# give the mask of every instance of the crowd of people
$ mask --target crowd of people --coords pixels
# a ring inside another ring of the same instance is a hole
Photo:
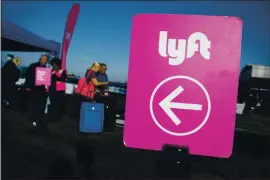
[[[27,111],[29,119],[33,124],[34,130],[38,130],[35,132],[43,132],[47,130],[48,123],[54,121],[59,121],[61,118],[61,107],[64,106],[64,102],[66,86],[65,82],[68,74],[66,69],[61,69],[61,59],[55,58],[50,61],[52,67],[51,82],[51,86],[40,85],[36,85],[36,67],[47,67],[49,58],[46,54],[42,54],[37,62],[30,64],[27,70],[25,78],[24,88],[27,95]],[[94,62],[91,67],[87,69],[84,77],[87,87],[92,87],[88,89],[89,93],[93,92],[93,96],[82,96],[79,91],[74,91],[80,99],[79,103],[83,101],[88,101],[103,102],[110,98],[109,91],[109,85],[108,77],[106,73],[107,67],[105,63]],[[14,59],[8,61],[2,68],[2,103],[4,99],[5,101],[11,109],[16,110],[19,106],[18,99],[18,89],[15,84],[19,80],[20,74],[18,67],[22,61],[17,57],[12,58]],[[50,107],[45,119],[45,110],[47,103],[47,98],[50,98]],[[80,104],[74,105],[74,113],[79,114]]]

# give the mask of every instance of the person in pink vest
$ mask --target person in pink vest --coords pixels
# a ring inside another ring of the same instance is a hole
[[[64,100],[66,87],[65,83],[67,76],[67,72],[65,69],[61,69],[61,60],[57,58],[55,58],[51,60],[51,64],[53,67],[52,73],[51,86],[49,87],[49,91],[50,105],[48,114],[49,116],[49,121],[59,121],[61,118],[61,108],[63,104],[64,106]]]

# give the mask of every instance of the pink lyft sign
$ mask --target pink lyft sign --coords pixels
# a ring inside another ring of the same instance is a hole
[[[240,63],[242,28],[242,22],[239,18],[233,17],[186,15],[148,14],[141,14],[133,18],[127,92],[125,124],[124,129],[124,142],[127,147],[154,150],[161,150],[163,145],[169,144],[189,147],[190,154],[218,157],[229,157],[232,152],[235,124],[238,82]]]
[[[52,73],[50,68],[46,68],[38,67],[36,69],[35,78],[35,82],[36,86],[44,85],[49,86],[51,85],[51,75]]]

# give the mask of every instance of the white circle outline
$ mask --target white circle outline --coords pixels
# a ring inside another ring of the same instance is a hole
[[[200,82],[195,79],[188,76],[176,75],[178,76],[172,76],[165,79],[158,84],[155,88],[151,95],[150,100],[150,113],[156,125],[163,131],[168,134],[175,136],[185,136],[190,135],[196,132],[202,128],[204,126],[208,119],[210,115],[211,109],[211,102],[210,97],[206,89]],[[175,79],[184,79],[189,80],[193,82],[199,86],[203,91],[207,99],[208,109],[204,119],[200,125],[196,128],[190,131],[182,133],[178,133],[170,131],[163,127],[157,120],[154,114],[153,109],[153,100],[158,89],[167,82],[172,80]]]

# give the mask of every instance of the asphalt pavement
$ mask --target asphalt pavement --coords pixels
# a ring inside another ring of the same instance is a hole
[[[123,145],[122,136],[123,128],[116,127],[115,132],[89,135],[79,133],[77,123],[74,119],[64,117],[62,121],[49,124],[49,132],[38,134],[32,131],[31,122],[27,121],[27,115],[2,108],[2,179],[25,178],[39,178],[50,177],[54,178],[61,177],[65,179],[72,177],[94,179],[92,178],[113,179],[128,179],[132,178],[139,179],[143,178],[152,179],[158,179],[157,164],[161,156],[161,152],[131,149],[127,148]],[[263,178],[270,179],[270,136],[266,133],[270,132],[270,125],[255,122],[247,118],[241,116],[240,120],[236,120],[237,128],[243,130],[236,130],[233,154],[229,159],[224,159],[195,156],[190,156],[190,170],[191,179],[206,178],[224,179],[241,178],[259,179]],[[247,127],[255,127],[250,131],[246,131]],[[264,126],[263,131],[257,126]]]

